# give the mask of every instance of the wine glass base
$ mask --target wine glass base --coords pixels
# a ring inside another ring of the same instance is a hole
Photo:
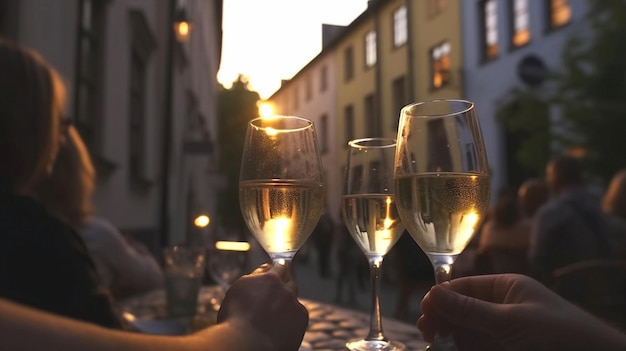
[[[354,339],[356,340],[351,340],[346,343],[346,349],[353,351],[401,351],[405,350],[404,344],[398,342],[390,341],[372,340],[358,339]]]

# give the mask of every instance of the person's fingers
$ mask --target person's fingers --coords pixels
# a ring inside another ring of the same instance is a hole
[[[436,310],[439,317],[453,324],[464,328],[471,329],[493,335],[499,334],[500,331],[510,325],[510,323],[503,323],[503,305],[484,301],[479,299],[462,295],[446,287],[437,285],[433,287],[430,292],[428,298]]]
[[[278,275],[281,280],[282,281],[287,284],[292,281],[291,271],[290,269],[290,265],[278,264],[273,264],[270,270],[272,272],[273,272]]]
[[[484,275],[458,278],[440,285],[448,287],[462,295],[469,296],[482,300],[497,303],[503,303],[507,297],[513,285],[529,278],[513,274],[500,274],[496,275]]]
[[[432,344],[436,332],[435,323],[430,317],[422,314],[417,321],[417,327],[420,331],[424,340]]]

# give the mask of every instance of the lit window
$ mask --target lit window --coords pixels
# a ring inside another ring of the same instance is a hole
[[[365,37],[365,59],[366,67],[370,67],[376,64],[377,57],[376,56],[376,33],[372,30],[367,33]]]
[[[488,59],[495,58],[498,54],[498,25],[497,8],[497,4],[496,0],[487,0],[482,3],[483,7],[484,25],[484,57]]]
[[[528,4],[528,0],[514,0],[513,13],[513,33],[512,42],[515,47],[518,47],[527,44],[530,40],[529,17]]]
[[[432,84],[433,88],[439,88],[448,83],[449,83],[450,79],[451,64],[450,53],[451,49],[450,44],[446,41],[434,47],[431,51]]]
[[[394,46],[399,47],[407,42],[408,25],[407,27],[407,11],[406,6],[402,6],[394,12]]]
[[[560,27],[570,22],[571,16],[571,8],[568,0],[550,0],[550,8],[549,6],[550,14],[550,26],[552,29]]]

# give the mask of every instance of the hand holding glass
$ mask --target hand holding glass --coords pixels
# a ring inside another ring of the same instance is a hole
[[[240,205],[244,220],[253,234],[275,263],[288,264],[312,232],[320,217],[324,203],[324,186],[322,180],[322,168],[317,146],[316,133],[312,122],[303,118],[287,116],[275,116],[254,119],[248,125],[244,147],[240,177]]]
[[[370,330],[367,336],[362,339],[350,340],[346,345],[347,349],[354,351],[395,351],[404,350],[404,345],[390,340],[383,335],[380,307],[380,276],[383,259],[399,238],[404,229],[401,223],[396,206],[393,191],[393,175],[394,155],[396,143],[395,139],[383,138],[369,138],[353,140],[349,142],[348,160],[342,205],[342,214],[344,222],[353,238],[358,244],[367,257],[371,267],[372,295],[372,302],[370,324]]]
[[[412,237],[433,262],[437,284],[450,280],[452,267],[456,258],[469,243],[486,213],[490,198],[490,182],[488,162],[479,124],[473,103],[461,100],[434,100],[405,106],[401,111],[396,151],[394,176],[398,210],[403,223]],[[430,349],[446,349],[436,340]],[[455,348],[449,340],[445,342],[449,348]]]

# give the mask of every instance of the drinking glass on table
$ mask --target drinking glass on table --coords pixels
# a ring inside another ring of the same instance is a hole
[[[170,246],[163,250],[165,264],[164,265],[165,286],[168,312],[168,317],[173,318],[186,317],[191,318],[196,314],[198,306],[198,297],[202,281],[202,275],[204,271],[206,257],[204,248],[199,247]]]
[[[310,235],[320,218],[324,202],[324,185],[322,179],[322,167],[317,145],[316,134],[313,123],[307,119],[290,116],[273,116],[254,119],[249,122],[244,145],[239,184],[240,207],[247,226],[275,264],[289,265],[297,252]]]
[[[369,333],[366,337],[348,341],[346,345],[347,349],[355,351],[395,351],[404,350],[404,344],[387,339],[383,332],[380,305],[380,278],[383,259],[399,238],[404,229],[399,217],[393,192],[393,176],[394,156],[396,143],[395,139],[385,138],[367,138],[353,140],[349,142],[348,158],[344,190],[342,198],[342,215],[344,222],[353,238],[367,257],[371,268],[372,294],[372,301]]]
[[[437,285],[450,280],[453,262],[469,243],[486,213],[490,198],[490,181],[488,161],[474,104],[468,101],[443,99],[423,102],[407,105],[401,110],[395,160],[394,181],[398,210],[403,223],[413,238],[433,263]],[[456,346],[451,338],[437,337],[429,350],[455,350]]]
[[[244,241],[226,240],[215,240],[209,245],[206,269],[208,274],[215,282],[219,284],[220,288],[215,297],[216,299],[212,303],[215,309],[218,309],[225,294],[231,284],[245,273],[246,268],[248,261],[248,252],[250,249],[250,244]]]

